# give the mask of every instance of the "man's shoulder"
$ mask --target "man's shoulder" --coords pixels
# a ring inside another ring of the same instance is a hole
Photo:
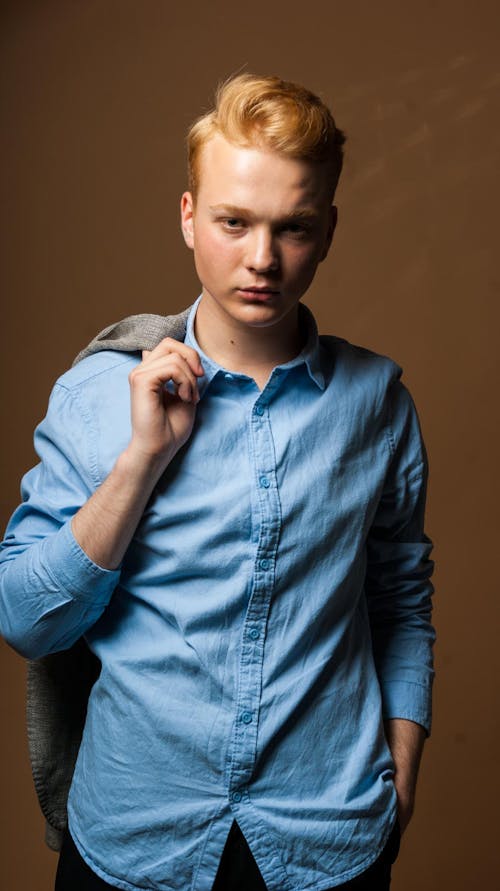
[[[90,342],[76,357],[71,368],[59,377],[57,383],[68,389],[77,388],[103,375],[107,375],[117,379],[125,378],[134,365],[141,360],[141,351],[145,349],[152,350],[166,335],[183,340],[186,324],[191,305],[178,314],[163,316],[147,313],[132,315],[115,322],[98,332]]]
[[[192,306],[188,307],[179,313],[165,316],[148,313],[139,314],[128,316],[102,329],[78,355],[73,364],[77,363],[92,354],[106,350],[129,352],[133,351],[152,350],[163,338],[168,336],[182,341],[185,335],[188,316]]]
[[[402,368],[395,360],[386,355],[351,342],[344,338],[327,334],[321,334],[319,338],[321,345],[326,351],[334,364],[336,374],[342,374],[351,379],[355,378],[368,381],[377,382],[387,385],[401,377]]]
[[[102,383],[104,378],[116,380],[126,380],[130,371],[140,360],[140,352],[122,352],[106,349],[87,356],[64,372],[56,381],[56,385],[71,391],[75,391],[95,382],[98,385]]]
[[[64,448],[84,470],[95,485],[102,482],[110,472],[119,454],[127,447],[131,434],[129,372],[141,359],[140,352],[128,353],[109,350],[102,350],[83,359],[59,377],[52,390],[44,425],[49,435],[64,444]]]

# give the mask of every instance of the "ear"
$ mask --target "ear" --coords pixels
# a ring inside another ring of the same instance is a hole
[[[193,198],[191,192],[188,191],[183,193],[180,204],[181,216],[181,226],[184,239],[186,244],[190,249],[194,249],[194,215]]]
[[[322,262],[328,254],[330,248],[337,223],[338,217],[337,207],[333,204],[329,210],[329,220],[325,243],[319,262]]]

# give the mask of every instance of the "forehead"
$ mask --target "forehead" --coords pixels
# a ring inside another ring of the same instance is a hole
[[[307,161],[288,157],[273,151],[257,147],[243,147],[232,144],[218,133],[203,145],[200,156],[198,201],[206,205],[229,204],[255,208],[272,206],[276,212],[287,211],[306,203],[318,207],[329,202],[328,178],[325,166]]]

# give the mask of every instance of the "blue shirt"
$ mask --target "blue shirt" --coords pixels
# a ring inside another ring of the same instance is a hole
[[[319,335],[311,312],[300,304],[305,346],[295,359],[274,368],[261,392],[252,377],[223,369],[200,350],[193,332],[198,299],[190,311],[185,341],[199,351],[204,369],[193,433],[160,478],[119,571],[105,571],[87,557],[71,534],[70,518],[106,477],[131,436],[128,375],[139,355],[105,351],[84,359],[59,379],[34,439],[41,462],[22,479],[23,502],[12,517],[1,552],[0,631],[18,651],[33,658],[68,647],[82,634],[103,665],[93,689],[68,804],[70,832],[92,871],[117,888],[210,891],[232,819],[237,819],[270,891],[320,891],[349,880],[369,867],[383,849],[396,817],[394,766],[384,734],[383,719],[400,716],[430,728],[433,629],[431,623],[430,542],[423,532],[426,459],[415,409],[395,362],[331,336]]]

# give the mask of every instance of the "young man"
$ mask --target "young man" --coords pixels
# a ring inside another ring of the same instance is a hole
[[[68,803],[69,832],[65,834],[56,883],[57,891],[95,888],[300,891],[304,889],[387,889],[400,838],[411,816],[422,744],[429,731],[432,654],[430,542],[423,531],[427,463],[415,409],[394,362],[332,336],[319,336],[312,313],[300,302],[330,246],[337,218],[332,202],[341,167],[343,137],[323,103],[304,88],[273,78],[239,75],[219,88],[215,110],[195,123],[188,137],[190,188],[181,199],[182,228],[202,285],[202,293],[185,314],[164,321],[172,336],[154,338],[140,354],[146,319],[134,318],[108,330],[57,383],[35,441],[42,461],[23,480],[23,501],[10,522],[2,552],[1,625],[3,635],[22,654],[34,660],[70,648],[82,637],[101,662],[100,674],[92,689]]]

